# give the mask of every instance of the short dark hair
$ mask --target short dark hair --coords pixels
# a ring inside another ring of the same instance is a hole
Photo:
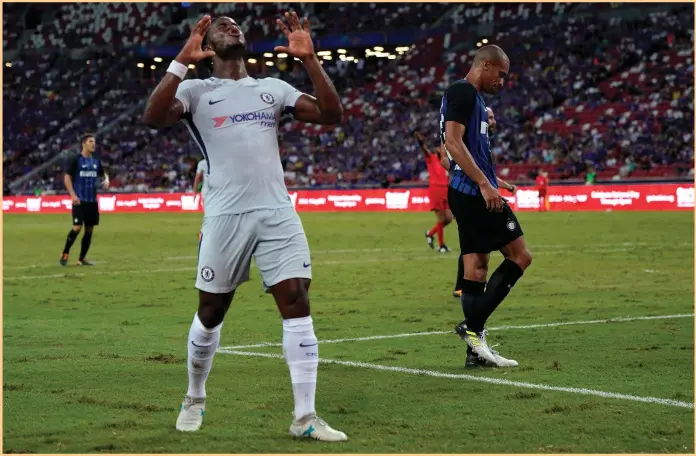
[[[85,145],[83,144],[90,138],[95,138],[95,136],[94,134],[89,132],[84,132],[81,139],[81,145]]]
[[[485,61],[489,61],[498,63],[502,63],[504,61],[509,61],[509,58],[503,50],[499,46],[493,45],[487,45],[478,49],[474,58],[473,65],[471,66],[477,66],[481,64]]]

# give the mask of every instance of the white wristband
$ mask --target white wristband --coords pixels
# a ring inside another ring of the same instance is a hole
[[[175,60],[173,60],[168,67],[167,72],[171,73],[178,77],[182,80],[184,79],[188,70],[187,66]]]

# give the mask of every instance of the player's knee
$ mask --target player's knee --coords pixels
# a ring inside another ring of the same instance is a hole
[[[205,327],[209,329],[213,328],[221,324],[228,309],[229,308],[234,291],[233,292],[224,294],[217,294],[202,292],[200,292],[198,312],[198,318]]]
[[[477,266],[479,267],[464,268],[464,275],[467,280],[478,282],[485,282],[487,278],[488,272],[488,266]]]
[[[510,260],[514,261],[522,270],[525,270],[531,265],[532,261],[532,255],[530,251],[525,249]]]
[[[308,290],[309,288],[309,280],[303,279],[292,279],[294,280],[285,281],[272,288],[272,292],[276,298],[281,315],[285,319],[306,317],[310,315],[309,298]]]
[[[85,226],[85,232],[91,234],[93,232],[93,228],[95,227],[92,226]]]
[[[487,278],[488,272],[488,268],[486,267],[482,267],[475,269],[473,272],[473,280],[477,282],[485,282]]]
[[[288,298],[288,303],[290,307],[292,307],[298,311],[302,311],[306,310],[307,315],[309,315],[309,301],[308,290],[303,286],[299,285],[295,288],[294,288]]]
[[[73,227],[73,231],[77,233],[81,233],[80,232],[82,228],[82,226],[80,225],[74,225]]]

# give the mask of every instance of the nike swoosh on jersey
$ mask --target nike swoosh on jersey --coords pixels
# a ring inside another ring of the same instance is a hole
[[[213,105],[218,103],[222,101],[224,101],[224,99],[219,100],[215,101],[209,100],[209,105]]]

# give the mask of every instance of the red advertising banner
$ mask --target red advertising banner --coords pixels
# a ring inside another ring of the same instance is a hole
[[[606,210],[667,211],[694,210],[694,184],[637,184],[557,186],[548,187],[547,194],[551,211],[602,211]],[[334,212],[369,211],[380,212],[403,211],[430,211],[430,203],[427,188],[405,189],[333,190],[311,190],[289,191],[290,196],[298,212]],[[202,199],[191,194],[171,193],[153,194],[105,194],[99,196],[100,213],[195,212],[202,212]],[[69,213],[72,207],[71,199],[66,195],[40,196],[3,197],[3,213]],[[538,190],[530,187],[520,187],[514,196],[505,191],[501,192],[516,211],[538,211],[540,203]]]

